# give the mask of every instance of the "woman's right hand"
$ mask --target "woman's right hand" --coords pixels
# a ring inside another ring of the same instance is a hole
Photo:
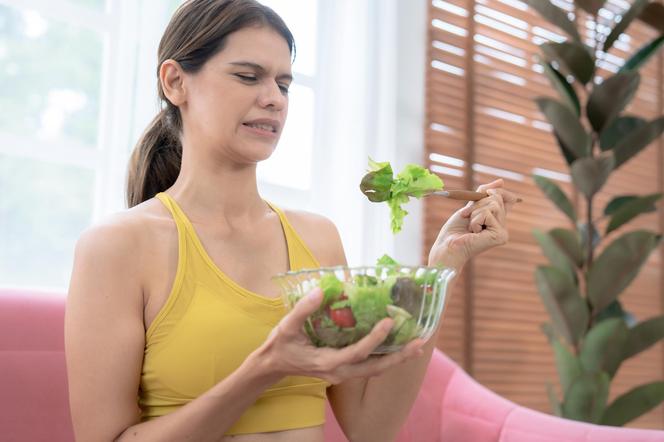
[[[421,348],[426,342],[421,339],[415,339],[403,347],[400,351],[384,355],[370,357],[372,351],[386,339],[395,321],[390,318],[386,318],[378,322],[367,336],[357,342],[341,349],[315,347],[304,332],[303,327],[306,318],[318,309],[323,298],[321,289],[316,288],[300,300],[272,331],[262,346],[252,355],[263,359],[263,364],[272,376],[280,378],[293,375],[317,377],[336,385],[347,379],[376,376],[393,366],[422,354]]]

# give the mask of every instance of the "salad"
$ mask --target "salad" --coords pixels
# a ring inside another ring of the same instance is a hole
[[[397,270],[400,266],[392,259],[386,255],[378,261],[378,274],[383,273],[384,277],[380,278],[366,274],[355,274],[350,280],[342,281],[332,272],[324,273],[317,282],[324,295],[320,308],[309,317],[305,324],[305,330],[315,345],[339,348],[356,342],[369,333],[375,324],[384,318],[391,317],[394,321],[394,325],[382,346],[400,346],[421,335],[424,330],[420,324],[426,323],[430,313],[433,295],[433,285],[438,274],[437,269],[418,274],[406,274]]]
[[[391,211],[391,226],[393,234],[399,232],[403,224],[403,218],[409,213],[400,206],[409,201],[410,197],[420,198],[429,193],[443,189],[443,182],[439,177],[420,166],[412,164],[406,165],[403,171],[394,178],[392,168],[389,162],[376,162],[369,157],[369,171],[360,182],[360,189],[371,202],[387,202]]]

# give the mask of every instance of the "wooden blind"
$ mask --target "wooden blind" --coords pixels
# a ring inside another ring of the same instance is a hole
[[[525,202],[514,207],[509,217],[510,243],[476,258],[459,277],[444,317],[439,347],[459,363],[479,382],[516,403],[550,413],[545,387],[547,381],[559,384],[552,351],[540,329],[540,324],[550,320],[535,288],[534,275],[536,267],[547,262],[532,235],[533,229],[547,230],[554,227],[571,227],[568,221],[540,191],[532,180],[533,174],[541,174],[553,179],[572,197],[581,215],[584,206],[573,192],[570,176],[544,116],[540,114],[533,100],[538,96],[557,97],[536,62],[537,44],[562,38],[562,31],[551,26],[520,0],[433,0],[429,6],[428,59],[426,79],[426,163],[431,170],[439,174],[448,188],[471,188],[499,177],[504,178],[507,187],[522,196]],[[645,194],[664,191],[663,146],[660,140],[614,174],[595,201],[598,213],[612,196],[620,194]],[[637,279],[621,297],[624,307],[640,320],[664,313],[664,276],[661,246],[651,257]],[[664,345],[660,344],[623,364],[612,385],[610,400],[637,385],[662,379],[664,374]],[[641,69],[642,79],[638,94],[628,111],[648,119],[663,113],[662,60],[661,54]],[[616,71],[627,55],[657,35],[653,30],[638,22],[617,43],[598,74],[604,76]],[[428,251],[442,223],[460,204],[443,199],[427,198],[425,202],[424,250]],[[660,210],[630,223],[626,229],[647,228],[656,231],[664,231],[664,212]],[[629,425],[644,428],[664,428],[664,406],[660,406]],[[630,4],[623,0],[608,0],[605,13],[609,18]],[[576,11],[580,32],[591,39],[593,31],[582,12]],[[557,0],[556,4],[574,13],[571,0]],[[621,229],[604,242],[626,231]],[[601,232],[607,223],[600,222]]]

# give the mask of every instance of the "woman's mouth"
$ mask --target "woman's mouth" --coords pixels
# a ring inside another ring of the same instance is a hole
[[[276,123],[268,122],[248,122],[241,124],[251,133],[262,137],[271,138],[275,138],[277,135],[277,127]]]

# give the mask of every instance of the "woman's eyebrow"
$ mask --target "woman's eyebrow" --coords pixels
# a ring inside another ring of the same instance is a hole
[[[256,63],[247,61],[239,61],[237,62],[231,62],[228,64],[235,66],[251,68],[255,71],[260,74],[264,74],[266,71],[266,69],[260,65]],[[293,80],[293,76],[288,73],[280,74],[276,79],[283,79],[291,81]]]

